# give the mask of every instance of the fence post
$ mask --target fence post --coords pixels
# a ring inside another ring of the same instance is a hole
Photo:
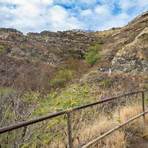
[[[72,133],[71,120],[71,113],[69,112],[67,112],[67,128],[68,142],[68,148],[72,148],[73,147],[72,142]]]
[[[143,115],[143,120],[145,123],[145,98],[144,91],[142,91],[142,110],[144,114]]]

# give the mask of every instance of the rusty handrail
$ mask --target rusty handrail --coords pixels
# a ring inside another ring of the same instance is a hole
[[[134,91],[136,92],[132,92],[117,96],[113,97],[100,101],[99,101],[92,103],[81,106],[66,110],[59,112],[53,113],[46,116],[44,116],[34,119],[28,121],[24,121],[16,124],[1,128],[0,129],[0,134],[10,131],[26,126],[33,124],[49,119],[53,118],[66,114],[68,112],[72,112],[78,110],[79,110],[93,106],[107,102],[121,98],[127,96],[136,94],[144,92],[142,91]]]
[[[0,134],[10,131],[21,128],[22,127],[23,127],[33,124],[43,121],[48,119],[57,117],[65,114],[67,112],[65,111],[60,111],[62,112],[58,112],[45,116],[44,116],[34,119],[28,121],[24,121],[16,124],[1,128],[0,129]]]
[[[54,118],[59,116],[66,115],[67,115],[67,125],[68,141],[68,147],[71,148],[73,147],[72,142],[72,137],[71,120],[71,113],[75,111],[76,111],[90,107],[107,102],[114,100],[120,99],[120,98],[133,95],[136,94],[142,94],[142,100],[143,112],[141,114],[137,115],[134,119],[132,118],[124,124],[126,124],[138,118],[139,117],[143,116],[143,120],[145,118],[145,114],[148,113],[148,111],[145,112],[144,101],[144,92],[147,92],[148,90],[143,90],[139,91],[136,91],[128,93],[127,93],[113,97],[111,97],[107,99],[100,101],[96,101],[96,102],[84,105],[72,108],[63,111],[57,112],[44,116],[34,119],[27,121],[22,122],[12,125],[0,128],[0,134],[1,134],[5,133],[9,131],[13,131],[13,130],[28,126],[42,121]],[[112,129],[109,131],[103,134],[101,139],[116,130],[123,126],[124,125],[120,125],[114,129]],[[92,143],[92,141],[91,140],[86,146]],[[99,140],[99,136],[98,138],[93,140],[93,141],[98,140]],[[85,147],[85,146],[86,145],[82,146]]]
[[[96,143],[97,143],[97,141],[101,140],[115,131],[121,128],[131,122],[135,120],[148,113],[148,109],[147,111],[141,113],[131,118],[125,122],[108,131],[103,134],[100,136],[94,139],[86,144],[83,145],[82,148],[87,148],[91,146]]]

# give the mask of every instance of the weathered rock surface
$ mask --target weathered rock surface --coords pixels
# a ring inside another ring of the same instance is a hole
[[[115,56],[112,61],[112,65],[113,69],[117,71],[130,72],[148,72],[148,27],[147,27],[143,29],[143,31],[138,34],[132,42],[126,45],[120,50],[119,50]]]

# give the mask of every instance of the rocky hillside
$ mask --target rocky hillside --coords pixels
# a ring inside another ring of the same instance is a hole
[[[102,84],[108,86],[105,90],[109,89],[109,93],[111,86],[114,87],[114,91],[110,92],[126,91],[131,91],[137,89],[147,88],[148,79],[147,75],[148,73],[148,34],[147,30],[148,28],[148,12],[147,12],[143,14],[134,19],[134,20],[124,27],[120,28],[115,28],[105,31],[99,32],[95,32],[96,36],[101,38],[102,42],[101,50],[99,52],[101,56],[101,60],[100,58],[93,67],[94,68],[90,69],[88,73],[84,75],[81,79],[81,82],[86,82],[91,83],[97,85],[95,89],[98,89],[98,85],[101,86]]]
[[[97,66],[99,71],[108,71],[110,68],[113,72],[115,71],[128,72],[136,73],[147,72],[148,64],[148,54],[147,50],[148,46],[148,14],[147,12],[136,18],[126,26],[122,28],[114,28],[110,30],[99,32],[85,32],[78,30],[69,31],[61,32],[52,32],[44,31],[40,33],[29,33],[26,35],[14,29],[10,29],[0,28],[0,63],[1,61],[0,70],[0,82],[1,86],[14,86],[23,88],[27,85],[32,89],[38,89],[34,88],[37,83],[42,87],[46,86],[49,90],[49,86],[42,81],[49,81],[59,68],[64,67],[72,67],[74,71],[78,72],[77,75],[82,74],[86,72],[89,66],[85,61],[84,56],[90,46],[95,45],[101,45],[101,50],[99,51],[101,55],[101,59],[96,63],[94,67]],[[33,79],[34,83],[29,85],[24,82],[29,81]],[[78,68],[77,65],[82,65],[81,69]],[[37,80],[43,78],[43,77],[47,80]]]
[[[25,120],[52,112],[61,110],[95,101],[99,99],[104,99],[109,96],[120,94],[124,92],[148,88],[148,12],[147,12],[135,18],[132,22],[121,28],[114,28],[105,31],[87,32],[76,30],[61,32],[54,32],[44,31],[40,33],[29,33],[26,35],[14,29],[1,28],[0,31],[0,127],[5,126],[15,122]],[[55,126],[51,123],[47,125],[43,124],[34,126],[31,128],[20,131],[17,140],[11,135],[6,135],[7,139],[11,139],[11,143],[8,143],[5,137],[0,137],[0,142],[9,147],[13,145],[13,147],[22,145],[24,147],[32,147],[38,143],[44,146],[52,141],[52,138],[57,136],[53,131],[59,129],[58,123],[65,123],[65,119],[59,120],[54,120]],[[50,126],[54,128],[48,129],[46,128]],[[35,129],[39,129],[38,133]],[[43,135],[43,129],[45,132]],[[62,136],[58,138],[63,138]]]
[[[148,12],[145,13],[141,15],[136,18],[126,26],[122,28],[116,29],[111,31],[111,30],[103,32],[100,33],[100,32],[97,33],[98,35],[105,34],[108,36],[103,47],[105,58],[109,60],[111,65],[110,64],[110,68],[115,71],[130,72],[134,70],[144,72],[142,71],[146,71],[147,65],[148,67],[147,58],[148,54],[146,49],[148,48],[148,40],[147,36],[148,36],[147,32],[148,22]]]
[[[127,26],[122,29],[121,30],[120,34],[123,34],[123,32],[127,34],[126,36],[127,42],[120,50],[118,50],[115,56],[112,61],[112,65],[114,70],[119,70],[125,72],[147,72],[148,70],[148,30],[148,13],[146,13],[141,16],[138,17]]]
[[[49,83],[45,83],[51,79],[55,72],[63,67],[63,68],[67,68],[76,71],[76,74],[79,75],[85,71],[88,66],[84,61],[84,56],[83,58],[85,52],[91,44],[96,43],[97,39],[93,33],[89,33],[80,31],[53,32],[46,31],[39,33],[29,33],[25,35],[18,31],[13,29],[7,29],[1,28],[0,31],[0,86],[13,86],[17,88],[23,88],[27,89],[28,88],[32,90],[41,88],[50,89]],[[28,82],[31,83],[33,84],[28,84]],[[80,65],[80,67],[77,66]]]

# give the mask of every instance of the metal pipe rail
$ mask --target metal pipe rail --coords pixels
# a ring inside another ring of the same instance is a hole
[[[100,140],[101,140],[109,135],[119,129],[131,122],[135,120],[148,113],[148,109],[147,111],[141,113],[131,118],[125,122],[108,131],[95,139],[94,139],[86,144],[81,147],[83,148],[87,148],[96,143]]]
[[[77,107],[68,109],[69,110],[65,110],[63,111],[57,112],[44,116],[34,119],[27,121],[22,122],[12,125],[5,127],[0,128],[0,134],[1,134],[11,131],[34,124],[45,120],[52,119],[59,116],[66,115],[67,117],[67,126],[68,140],[68,144],[69,148],[70,148],[74,147],[72,145],[72,136],[71,119],[71,113],[75,111],[81,110],[89,107],[96,106],[96,105],[111,101],[119,99],[123,97],[130,96],[136,94],[140,94],[141,92],[142,96],[142,102],[143,112],[145,111],[144,98],[144,92],[148,91],[148,90],[142,91],[142,90],[140,91],[136,91],[128,93],[113,97],[100,101],[99,101],[92,103]],[[144,116],[146,114],[142,114],[144,118]]]
[[[66,114],[69,112],[74,112],[72,111],[80,110],[85,108],[94,106],[100,104],[110,101],[121,98],[127,96],[136,94],[144,92],[142,91],[134,91],[136,92],[132,92],[121,95],[114,97],[109,98],[101,101],[99,101],[85,105],[77,107],[67,110],[63,111],[50,114],[46,116],[44,116],[34,119],[28,121],[20,122],[20,123],[5,127],[1,128],[0,129],[0,134],[10,131],[26,126],[36,123],[49,119],[50,119]]]

